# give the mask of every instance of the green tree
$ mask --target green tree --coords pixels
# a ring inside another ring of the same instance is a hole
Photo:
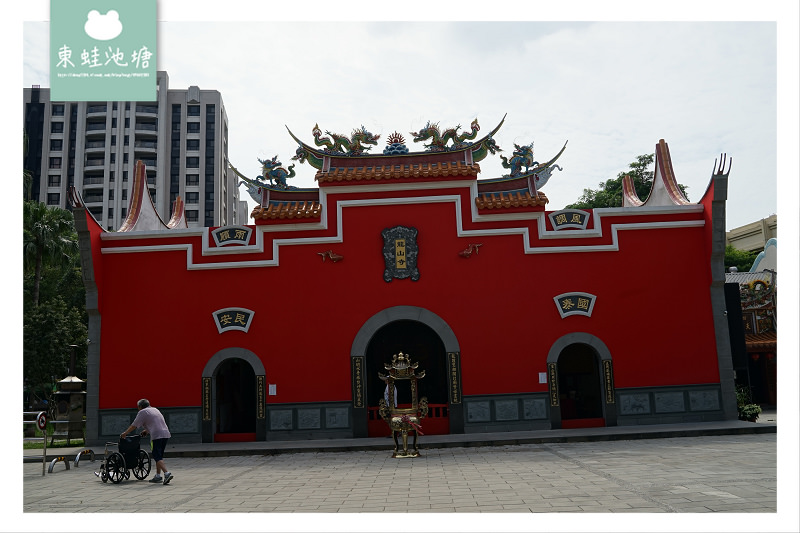
[[[85,307],[85,294],[80,269],[80,256],[72,214],[66,210],[47,206],[37,201],[25,201],[23,207],[23,374],[26,393],[31,402],[30,392],[40,399],[48,399],[53,391],[54,380],[66,377],[72,352],[70,345],[77,345],[75,374],[85,378],[88,323]]]
[[[617,177],[600,183],[598,190],[584,189],[582,196],[575,203],[567,205],[566,208],[577,209],[584,209],[614,207],[623,207],[623,190],[622,181],[625,176],[631,176],[638,196],[643,200],[647,198],[650,193],[655,172],[647,169],[654,163],[654,154],[638,155],[635,161],[629,164],[629,170],[618,174]],[[686,195],[686,186],[679,185],[682,192]]]
[[[39,288],[39,302],[58,297],[62,298],[69,308],[77,308],[83,317],[87,316],[85,312],[85,290],[82,278],[79,257],[76,252],[71,263],[59,266],[47,265],[43,267]],[[32,304],[32,298],[34,279],[33,273],[25,274],[23,283],[24,301]]]
[[[726,245],[724,263],[726,273],[730,267],[736,267],[739,272],[749,272],[759,252],[751,251],[744,251],[737,249],[730,245]]]
[[[76,374],[86,376],[86,350],[88,329],[79,309],[68,306],[61,296],[46,300],[38,305],[30,305],[26,310],[23,317],[23,374],[25,386],[28,391],[36,391],[39,398],[48,398],[56,381],[66,376],[69,369],[70,358],[72,350],[69,345],[76,345]]]
[[[56,207],[49,207],[37,201],[25,201],[23,212],[23,258],[25,271],[33,276],[33,286],[30,297],[33,305],[39,305],[39,289],[45,265],[62,266],[72,265],[78,250],[77,235],[75,231],[73,217],[70,212]]]

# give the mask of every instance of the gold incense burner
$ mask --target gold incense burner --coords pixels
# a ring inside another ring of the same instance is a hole
[[[388,394],[388,402],[386,397],[379,401],[379,415],[389,424],[394,442],[393,458],[406,458],[419,456],[417,440],[419,435],[423,435],[419,421],[428,414],[428,402],[426,397],[417,400],[417,380],[425,377],[425,371],[417,372],[418,363],[411,363],[410,357],[401,352],[392,356],[392,362],[384,364],[385,369],[390,372],[386,375],[379,373],[379,378],[386,383]],[[395,390],[398,383],[402,386],[410,386],[411,394],[411,408],[396,408]],[[413,432],[412,450],[409,450],[408,437]]]

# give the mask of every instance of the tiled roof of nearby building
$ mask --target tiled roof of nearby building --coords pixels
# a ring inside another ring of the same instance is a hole
[[[757,352],[767,350],[775,350],[777,347],[777,336],[775,331],[770,331],[758,334],[745,335],[745,341],[747,352]]]

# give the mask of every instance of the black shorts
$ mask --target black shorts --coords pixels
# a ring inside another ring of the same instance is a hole
[[[163,460],[164,453],[168,439],[169,438],[153,439],[152,442],[152,453],[153,459],[157,462]]]

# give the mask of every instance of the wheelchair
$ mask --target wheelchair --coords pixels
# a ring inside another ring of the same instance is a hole
[[[144,480],[150,473],[152,462],[151,456],[147,451],[140,449],[140,443],[141,435],[131,435],[120,439],[118,443],[106,442],[104,460],[100,467],[100,472],[94,472],[105,483],[110,479],[113,483],[117,484],[124,480],[129,479],[131,470],[138,480]],[[118,451],[112,451],[109,455],[109,447],[117,446]]]

